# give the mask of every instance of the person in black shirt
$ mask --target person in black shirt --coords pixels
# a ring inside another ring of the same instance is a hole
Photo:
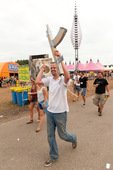
[[[82,72],[80,72],[80,76],[79,80],[80,84],[80,88],[82,89],[82,93],[81,93],[83,100],[84,104],[83,102],[83,107],[87,106],[86,105],[86,90],[89,90],[88,85],[88,78],[84,76],[84,73]]]
[[[102,112],[105,102],[106,102],[105,95],[106,89],[108,93],[108,98],[110,95],[109,90],[109,86],[107,80],[103,78],[103,73],[102,72],[98,72],[98,78],[96,79],[95,80],[93,84],[95,88],[95,96],[93,100],[93,103],[98,106],[99,117],[100,116],[102,116]]]

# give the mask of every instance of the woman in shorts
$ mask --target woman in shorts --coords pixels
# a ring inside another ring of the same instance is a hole
[[[38,120],[35,122],[39,122],[40,120],[40,111],[38,106],[37,105],[37,95],[38,85],[35,84],[35,81],[32,77],[31,81],[32,87],[31,86],[31,91],[29,94],[28,92],[30,104],[29,108],[30,114],[30,121],[27,122],[27,124],[33,123],[33,110],[36,104],[36,108],[38,113]]]
[[[47,114],[48,101],[47,100],[47,91],[46,87],[45,87],[41,85],[39,85],[39,87],[37,91],[38,102],[38,106],[40,110],[40,122],[38,128],[37,127],[36,132],[39,132],[41,129],[42,124],[44,120],[45,114],[46,113]]]

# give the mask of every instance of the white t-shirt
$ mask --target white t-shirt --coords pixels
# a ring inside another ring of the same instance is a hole
[[[50,112],[55,113],[61,113],[67,111],[68,113],[69,109],[67,99],[67,86],[69,85],[65,84],[64,79],[64,77],[60,77],[56,80],[53,79],[53,77],[49,77],[42,79],[42,80],[44,84],[44,86],[48,86],[49,88],[49,101],[48,105],[49,105],[47,110]]]
[[[79,81],[80,76],[78,75],[76,76],[75,74],[73,77],[74,83],[78,86],[80,86],[80,83],[77,82],[77,77]]]

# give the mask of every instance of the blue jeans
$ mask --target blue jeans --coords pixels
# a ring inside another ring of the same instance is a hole
[[[56,140],[55,133],[56,126],[57,128],[58,134],[61,139],[71,143],[76,142],[77,139],[75,134],[72,134],[68,132],[66,132],[66,126],[67,116],[67,112],[59,113],[52,113],[48,111],[47,114],[47,131],[48,141],[50,148],[50,154],[49,152],[50,157],[54,160],[58,159],[59,156],[58,151]]]
[[[74,92],[76,92],[77,90],[78,94],[81,90],[80,86],[76,86],[78,85],[74,86]]]
[[[87,88],[82,88],[82,92],[81,95],[84,96],[86,95],[86,92]]]
[[[47,108],[43,109],[44,100],[40,102],[38,102],[38,105],[39,109],[43,110],[46,115],[47,113],[48,102],[47,99],[45,105],[46,107]]]

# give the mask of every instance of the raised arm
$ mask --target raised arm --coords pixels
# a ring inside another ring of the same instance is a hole
[[[40,70],[36,78],[36,84],[44,85],[44,84],[42,80],[42,76],[44,71],[45,65],[43,65]]]
[[[67,84],[70,78],[70,75],[64,63],[63,62],[62,60],[61,62],[62,67],[64,74],[64,82]],[[55,56],[60,57],[61,55],[58,50],[55,50],[54,53]]]
[[[64,63],[63,64],[63,60],[61,63],[64,73],[64,82],[67,84],[70,78],[70,75]]]

